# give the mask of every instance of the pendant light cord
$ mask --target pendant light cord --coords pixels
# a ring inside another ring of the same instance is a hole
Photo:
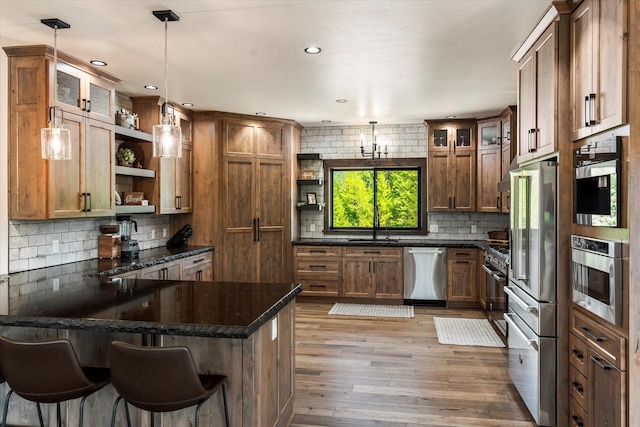
[[[52,104],[54,107],[57,100],[57,34],[58,26],[54,24],[54,53],[53,78],[54,82],[53,87],[53,100]],[[55,127],[55,111],[49,113],[50,115],[49,120],[51,124]]]
[[[165,82],[165,94],[164,118],[165,124],[169,124],[168,110],[167,106],[168,102],[168,19],[166,16],[164,20],[165,28],[165,45],[164,54],[165,68],[164,72]]]

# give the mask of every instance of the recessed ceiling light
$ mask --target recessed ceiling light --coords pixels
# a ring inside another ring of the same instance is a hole
[[[331,120],[325,120],[327,119],[320,121],[323,123],[331,123]]]
[[[304,49],[304,51],[308,54],[319,54],[321,51],[321,47],[311,46]]]
[[[153,85],[145,85],[144,88],[150,90],[157,90],[158,88],[157,86]]]
[[[337,99],[336,102],[339,103],[344,103],[348,102],[347,99]]]
[[[106,62],[99,60],[91,60],[90,63],[96,66],[106,66],[107,64]]]
[[[260,116],[264,116],[267,114],[264,112],[257,112],[255,114]]]
[[[450,115],[448,116],[444,117],[447,119],[454,119],[457,117],[454,115]]]
[[[192,103],[186,102],[181,104],[183,105],[181,106],[188,107],[193,107],[194,104]]]

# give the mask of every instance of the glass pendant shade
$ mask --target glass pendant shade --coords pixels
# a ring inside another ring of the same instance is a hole
[[[42,158],[52,160],[69,160],[72,158],[71,153],[70,131],[61,127],[50,127],[41,129],[42,151]]]
[[[180,158],[182,153],[181,140],[181,128],[171,123],[170,120],[163,119],[163,123],[153,126],[153,157],[170,158]]]

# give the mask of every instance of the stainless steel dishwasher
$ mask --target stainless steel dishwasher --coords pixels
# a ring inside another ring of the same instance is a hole
[[[436,247],[404,247],[404,297],[405,303],[412,304],[439,305],[445,305],[447,294],[447,281],[446,258],[447,252],[446,248]]]

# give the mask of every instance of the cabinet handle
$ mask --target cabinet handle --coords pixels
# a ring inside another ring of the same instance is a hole
[[[536,151],[537,143],[537,134],[538,130],[534,128],[530,130],[530,138],[529,136],[528,141],[529,146],[528,148],[528,152],[532,153]],[[536,142],[535,147],[533,147],[532,141]]]
[[[256,228],[257,232],[257,240],[259,243],[260,239],[260,219],[258,216],[257,220],[257,224]]]
[[[367,250],[363,251],[364,254],[380,254],[380,251],[365,251]]]
[[[182,209],[182,197],[180,196],[176,196],[176,209]]]
[[[87,101],[84,97],[82,100],[82,104],[81,109],[82,111],[86,111],[86,107]]]
[[[253,220],[253,241],[256,242],[257,240],[257,233],[256,228],[257,220],[255,217]]]
[[[469,264],[469,261],[463,261],[457,260],[453,263],[460,264]]]
[[[604,359],[600,357],[592,356],[591,359],[596,365],[605,370],[609,370],[613,367],[611,365],[607,363]]]
[[[589,338],[593,340],[593,341],[600,342],[604,341],[605,339],[601,337],[599,337],[590,332],[586,327],[580,327],[581,331]]]
[[[84,206],[82,210],[84,212],[90,212],[91,210],[91,193],[81,193],[81,196],[84,197],[83,203],[84,201]]]
[[[313,253],[322,253],[322,254],[326,253],[326,250],[311,250],[308,252]]]
[[[86,111],[89,112],[91,112],[91,101],[89,98],[87,101],[87,107]]]
[[[468,252],[463,252],[455,251],[455,256],[470,256],[470,253]]]
[[[192,261],[193,264],[196,264],[204,261],[204,258],[203,258],[196,260]]]
[[[581,421],[579,417],[575,415],[572,415],[571,418],[572,423],[576,426],[579,427],[583,427],[584,425],[583,421]]]
[[[310,265],[309,267],[312,269],[326,269],[326,265]]]
[[[590,105],[589,116],[590,119],[588,124],[592,126],[596,124],[596,120],[595,119],[596,115],[596,111],[595,107],[596,103],[596,95],[595,93],[591,93],[590,95],[589,93],[589,107]]]
[[[369,268],[368,269],[369,273],[372,273],[371,262],[370,260],[368,263],[369,264]]]
[[[91,212],[92,208],[92,197],[91,193],[86,193],[88,198],[88,208],[86,210],[87,212]]]
[[[573,356],[581,361],[584,359],[584,355],[579,351],[575,349],[574,348],[571,352]]]
[[[310,288],[326,288],[326,285],[319,285],[314,284],[310,285]]]
[[[497,196],[497,200],[496,207],[498,210],[500,207],[500,196]]]
[[[584,390],[583,386],[579,383],[575,381],[571,383],[571,384],[574,389],[581,394],[582,394]]]
[[[455,196],[451,199],[453,199],[453,209],[456,209],[456,198]]]
[[[452,207],[451,201],[451,197],[449,197],[448,200],[448,208],[451,209]]]
[[[584,113],[584,119],[585,127],[589,127],[590,125],[589,112],[590,114],[590,108],[589,95],[585,96]]]

